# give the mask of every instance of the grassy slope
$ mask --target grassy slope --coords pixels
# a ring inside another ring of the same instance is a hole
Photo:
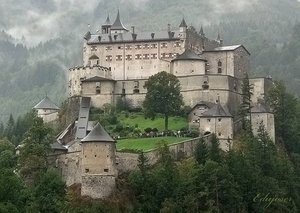
[[[121,113],[119,119],[120,119],[122,124],[126,126],[133,126],[138,125],[138,127],[142,130],[149,127],[152,128],[156,128],[159,130],[164,130],[164,119],[162,116],[158,116],[157,118],[153,120],[149,119],[145,119],[143,113],[129,113],[129,117],[126,117],[124,113]],[[187,127],[187,123],[186,119],[181,117],[176,116],[174,117],[170,117],[169,120],[169,129],[172,130],[176,130]]]
[[[155,148],[159,146],[159,144],[170,144],[174,143],[179,142],[190,139],[191,138],[177,137],[156,137],[154,138],[143,138],[131,139],[127,139],[119,140],[117,143],[117,150],[127,149],[138,150],[142,150],[144,151],[149,150]]]

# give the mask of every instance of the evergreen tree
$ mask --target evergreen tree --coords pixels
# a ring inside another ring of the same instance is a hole
[[[42,173],[46,172],[48,165],[47,155],[48,155],[50,148],[50,143],[54,142],[54,138],[51,132],[52,132],[50,128],[45,126],[42,119],[38,117],[36,117],[33,122],[33,126],[25,133],[25,139],[22,141],[20,151],[18,162],[19,167],[21,176],[24,178],[29,185],[36,183],[39,179]]]
[[[216,162],[220,162],[222,161],[221,150],[219,146],[220,145],[219,140],[215,134],[212,134],[212,137],[210,141],[211,145],[209,151],[209,159]]]
[[[246,131],[251,131],[251,99],[253,86],[251,84],[250,86],[249,78],[247,73],[245,73],[245,76],[242,83],[242,101],[239,107],[239,111],[238,113],[242,123],[242,129]]]
[[[206,161],[208,157],[208,150],[205,142],[203,138],[201,137],[199,140],[199,141],[196,145],[195,151],[194,155],[196,160],[199,164],[205,164]]]

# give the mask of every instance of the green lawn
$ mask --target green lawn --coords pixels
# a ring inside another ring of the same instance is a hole
[[[142,130],[149,127],[152,128],[156,128],[159,130],[164,130],[164,118],[162,115],[156,116],[158,117],[153,120],[149,119],[145,119],[143,113],[130,113],[126,114],[128,115],[127,117],[125,113],[120,113],[119,115],[119,119],[123,125],[128,126],[134,126],[136,125]],[[168,129],[172,130],[176,130],[187,127],[187,123],[186,118],[175,116],[169,118],[169,127]]]
[[[191,139],[191,138],[178,137],[174,137],[170,136],[171,137],[163,137],[147,138],[127,139],[118,140],[116,145],[118,151],[123,150],[141,150],[146,151],[152,149],[157,148],[159,144],[164,144],[162,143],[169,144],[175,143],[179,142]]]

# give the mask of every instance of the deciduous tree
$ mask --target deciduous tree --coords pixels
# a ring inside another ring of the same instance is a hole
[[[173,75],[164,71],[156,74],[150,77],[149,79],[145,84],[144,88],[146,88],[147,92],[143,106],[145,110],[145,116],[154,119],[156,113],[162,113],[165,118],[165,129],[168,130],[168,120],[169,116],[178,113],[183,105],[183,100],[182,96],[180,92],[181,88],[180,83],[176,76]]]

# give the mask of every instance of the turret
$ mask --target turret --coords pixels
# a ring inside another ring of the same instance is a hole
[[[217,39],[216,40],[219,44],[219,46],[223,46],[223,39],[221,39],[220,32],[218,32]]]
[[[112,24],[110,30],[111,28],[111,33],[122,33],[127,32],[129,31],[125,28],[120,19],[120,14],[118,9],[118,11],[117,16],[114,23]]]
[[[116,150],[115,139],[114,141],[99,123],[98,123],[86,137],[81,140],[82,146],[82,177],[81,196],[89,196],[92,198],[102,198],[106,197],[110,195],[114,189],[116,184],[115,180],[117,175],[116,163],[115,162],[116,157],[115,154]]]
[[[106,20],[104,24],[102,26],[102,34],[109,34],[110,32],[111,27],[111,23],[110,20],[109,15],[108,15]]]
[[[41,100],[38,104],[37,104],[32,108],[35,109],[37,111],[37,115],[42,118],[45,123],[52,122],[50,121],[55,121],[58,117],[58,115],[59,107],[56,105],[46,96],[45,98]]]
[[[187,38],[186,37],[187,25],[184,18],[183,18],[179,26],[179,36],[183,39]]]
[[[205,37],[205,35],[202,25],[199,32],[199,34],[204,37]]]

